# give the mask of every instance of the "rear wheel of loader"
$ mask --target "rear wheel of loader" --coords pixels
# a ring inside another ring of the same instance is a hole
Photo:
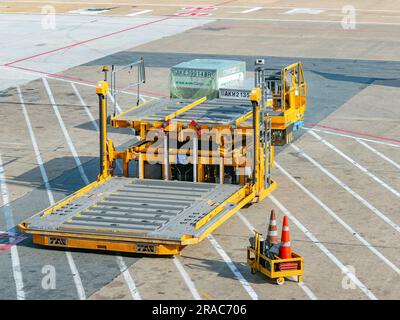
[[[286,280],[282,277],[276,279],[276,284],[279,285],[283,285],[285,281]]]

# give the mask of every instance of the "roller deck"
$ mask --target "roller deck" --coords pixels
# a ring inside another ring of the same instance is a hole
[[[124,111],[111,119],[111,124],[116,127],[128,127],[139,129],[140,143],[129,146],[125,150],[115,149],[112,140],[107,138],[107,107],[108,81],[100,81],[96,87],[96,93],[99,97],[99,140],[100,168],[97,180],[63,200],[19,224],[21,231],[33,235],[33,242],[39,245],[163,255],[179,254],[184,247],[201,241],[245,205],[263,199],[277,187],[270,175],[273,153],[267,128],[260,131],[260,90],[256,90],[253,103],[234,103],[221,99],[207,101],[206,97],[196,100],[154,100]],[[213,128],[235,128],[249,117],[255,117],[255,128],[251,143],[241,137],[235,150],[245,158],[248,151],[253,161],[229,162],[229,158],[220,152],[226,147],[222,138],[216,151],[208,143],[207,148],[198,152],[202,133],[194,140],[192,154],[186,155],[191,161],[179,168],[171,156],[178,159],[175,148],[169,145],[169,140],[174,139],[178,142],[180,137],[171,135],[170,120],[184,127],[198,126]],[[162,159],[153,159],[150,140],[146,140],[146,132],[152,128],[164,127],[162,131],[168,133],[162,139],[164,149],[155,149],[163,154]],[[157,167],[151,166],[154,160],[162,174],[155,174],[156,179],[147,179],[144,173],[146,165],[156,173]],[[136,161],[138,178],[131,177],[128,170],[130,161]],[[122,160],[124,177],[114,175],[117,159]],[[173,169],[186,170],[183,176],[173,173]],[[189,171],[196,173],[188,179],[186,175]],[[266,138],[261,147],[260,137]],[[104,73],[108,71],[108,67],[103,67]]]
[[[245,196],[244,188],[240,185],[201,183],[130,178],[120,177],[112,177],[101,184],[95,183],[89,190],[75,194],[25,221],[23,225],[24,231],[34,235],[37,241],[45,245],[91,248],[90,240],[101,239],[109,244],[96,242],[96,249],[115,250],[115,246],[119,247],[118,251],[139,252],[143,250],[149,250],[159,254],[173,254],[187,244],[195,243],[203,238],[227,218],[239,209],[240,202]]]
[[[194,120],[199,124],[214,126],[218,125],[223,126],[234,126],[238,120],[252,112],[252,105],[247,101],[234,101],[227,99],[215,99],[213,100],[204,102],[191,109],[184,112],[174,117],[174,121],[187,124]],[[137,107],[136,106],[124,112],[119,114],[113,118],[112,124],[117,127],[122,126],[133,126],[141,122],[155,123],[156,122],[164,122],[166,117],[178,111],[194,102],[194,100],[152,100]]]

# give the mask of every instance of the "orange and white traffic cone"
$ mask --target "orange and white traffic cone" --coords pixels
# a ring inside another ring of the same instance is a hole
[[[269,244],[270,245],[278,244],[278,239],[277,235],[278,235],[276,219],[275,213],[273,209],[272,208],[271,213],[270,219],[267,236],[267,241]]]
[[[290,244],[290,237],[288,219],[287,215],[285,215],[283,220],[283,224],[281,238],[281,245],[279,249],[279,256],[281,259],[285,259],[292,258],[292,254]]]

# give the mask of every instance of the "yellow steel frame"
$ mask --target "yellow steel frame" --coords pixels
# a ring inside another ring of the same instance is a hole
[[[178,240],[158,239],[141,237],[134,233],[128,236],[116,233],[112,235],[108,234],[98,234],[88,233],[84,230],[76,229],[74,231],[34,230],[28,228],[29,222],[22,222],[18,226],[21,231],[32,235],[34,243],[46,246],[55,246],[67,248],[77,248],[149,254],[162,255],[171,255],[178,254],[187,245],[198,243],[221,225],[241,208],[248,203],[261,200],[276,188],[276,182],[272,181],[268,188],[264,188],[263,168],[264,164],[264,150],[257,146],[257,167],[255,171],[257,184],[248,183],[242,176],[240,181],[243,186],[194,225],[196,229],[204,228],[214,218],[215,222],[208,226],[198,238],[188,235],[184,235]],[[122,152],[116,152],[111,139],[107,139],[106,130],[106,97],[108,90],[107,82],[103,81],[98,84],[96,91],[99,97],[99,105],[101,113],[100,123],[102,132],[101,139],[102,151],[100,149],[102,170],[99,175],[97,180],[45,210],[43,215],[48,216],[61,207],[82,196],[112,178],[115,159],[124,159],[124,175],[127,175],[128,162],[133,159],[140,159],[139,164],[142,168],[140,178],[144,178],[144,163],[148,159],[146,153],[149,146],[146,142],[137,147],[131,147]],[[198,167],[198,182],[203,181],[204,163],[209,164],[210,157],[220,159],[224,152],[223,147],[217,154],[211,153],[204,155],[200,153]],[[204,97],[166,117],[168,121],[180,113],[188,110],[205,101]],[[148,128],[145,123],[139,124],[145,132]],[[219,219],[215,219],[221,212],[225,212]],[[259,118],[259,106],[256,114]],[[117,116],[112,121],[118,121]],[[255,131],[258,136],[258,126]],[[171,150],[177,154],[178,150]],[[236,163],[231,164],[240,167]],[[96,231],[102,231],[96,227]],[[141,136],[146,133],[141,132]]]
[[[34,243],[46,246],[52,246],[68,248],[77,248],[124,252],[163,255],[170,255],[179,254],[182,249],[186,246],[198,243],[220,226],[245,205],[256,199],[256,193],[251,185],[245,185],[213,210],[196,224],[195,228],[198,229],[204,226],[213,218],[226,209],[229,204],[237,204],[203,232],[201,236],[197,238],[187,235],[182,236],[180,240],[153,239],[141,237],[132,234],[131,236],[113,235],[96,235],[77,230],[73,232],[42,230],[29,230],[27,224],[23,222],[18,226],[21,231],[28,234],[32,234]],[[45,211],[49,214],[58,208],[87,193],[100,183],[96,181],[75,193],[72,196],[60,201],[54,206]],[[262,194],[265,196],[276,189],[276,182],[273,180],[271,186]],[[148,252],[141,249],[143,245],[151,246],[153,250]],[[51,239],[58,239],[62,241],[51,241]]]
[[[303,71],[302,64],[297,62],[282,69],[282,92],[281,97],[282,104],[280,108],[273,105],[274,110],[281,110],[284,115],[274,115],[270,116],[271,120],[271,126],[272,130],[276,130],[285,131],[293,124],[300,120],[304,120],[304,117],[306,109],[306,84]],[[287,132],[288,135],[286,143],[290,143],[293,139],[292,132]],[[291,76],[291,82],[287,84],[287,76],[290,72]]]
[[[253,274],[258,271],[265,275],[271,279],[275,279],[278,284],[284,284],[284,278],[289,277],[296,276],[298,282],[302,282],[302,278],[304,271],[304,263],[303,258],[298,254],[292,251],[292,258],[285,259],[281,259],[277,256],[275,256],[275,259],[271,259],[260,252],[261,247],[260,244],[260,235],[262,235],[255,230],[254,244],[254,248],[247,246],[247,262],[250,267]],[[297,263],[298,267],[297,269],[278,271],[276,270],[281,263]],[[269,270],[261,265],[261,258],[262,259],[271,265]]]

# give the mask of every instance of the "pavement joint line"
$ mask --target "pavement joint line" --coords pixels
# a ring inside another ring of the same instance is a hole
[[[281,166],[275,161],[275,166],[291,181],[296,185],[313,200],[321,207],[332,217],[364,245],[373,253],[394,271],[400,276],[400,269],[373,246],[357,232],[324,203],[314,194],[305,187],[292,176]]]
[[[318,300],[318,299],[314,293],[313,294],[312,290],[305,285],[304,281],[300,282],[297,282],[296,280],[297,285],[303,290],[310,299],[311,300]],[[251,232],[255,232],[253,231],[257,229],[249,222],[249,221],[245,216],[238,211],[237,214],[237,215],[239,218],[247,227]]]
[[[346,184],[326,169],[302,150],[294,144],[291,144],[291,147],[301,155],[315,166],[320,169],[323,173],[329,177],[334,181],[340,186],[348,192],[361,203],[384,221],[398,232],[400,232],[400,226],[398,225],[380,211],[366,200],[353,190]]]
[[[377,150],[366,143],[359,139],[356,139],[356,141],[360,143],[362,145],[367,148],[374,153],[394,166],[398,169],[400,169],[400,164],[399,164],[383,154]]]
[[[361,165],[353,159],[344,153],[332,144],[327,141],[320,136],[316,133],[312,131],[308,131],[308,133],[312,135],[312,136],[338,154],[356,167],[369,177],[374,180],[380,185],[392,193],[396,196],[400,198],[400,192],[399,192],[376,176],[363,166]]]
[[[259,299],[257,294],[248,282],[240,272],[232,261],[231,259],[222,247],[217,241],[211,233],[207,237],[210,242],[214,248],[218,253],[227,265],[231,271],[234,275],[236,280],[238,280],[242,286],[253,300],[257,300]]]
[[[8,230],[13,228],[14,226],[13,214],[9,198],[8,188],[7,188],[5,175],[2,158],[0,153],[0,189],[2,198],[3,206],[3,210]],[[10,249],[11,253],[11,259],[13,275],[15,283],[16,289],[16,296],[18,300],[25,300],[25,293],[24,289],[23,278],[19,256],[17,246],[13,245]]]
[[[122,274],[127,284],[132,297],[135,300],[142,300],[141,296],[129,271],[129,270],[121,256],[117,256],[117,263]]]
[[[55,114],[57,118],[61,128],[70,150],[73,156],[79,171],[83,180],[85,184],[89,184],[89,179],[88,179],[86,174],[83,169],[83,167],[77,152],[69,134],[66,128],[57,106],[53,95],[49,86],[48,82],[46,78],[42,78],[45,87],[51,103]]]
[[[194,282],[191,279],[189,275],[184,268],[184,267],[180,261],[176,256],[173,256],[173,261],[180,274],[191,293],[193,298],[196,300],[202,300],[202,299],[198,291],[195,286]]]
[[[314,22],[331,23],[336,23],[341,26],[341,20],[296,20],[292,19],[290,20],[276,19],[276,21],[272,18],[246,18],[224,17],[220,17],[216,16],[210,17],[205,16],[201,19],[206,19],[211,21],[224,20],[233,20],[261,21],[284,22],[303,22],[310,23]],[[400,25],[400,23],[394,22],[383,22],[365,21],[363,22],[359,22],[356,24],[363,25],[387,25],[391,26],[396,25]],[[184,17],[175,15],[154,15],[151,17],[163,17],[181,19],[188,19],[193,20],[200,19],[196,17],[184,16]],[[19,15],[40,15],[40,13],[22,12],[16,12],[4,13],[0,13],[0,15],[18,14]],[[363,32],[371,32],[372,28],[371,30],[362,29],[345,30],[344,31],[342,27],[339,31],[356,32],[358,33]],[[77,14],[70,13],[61,13],[56,15],[62,16],[73,17]],[[127,17],[127,14],[113,14],[107,16],[111,17]],[[344,14],[330,14],[327,16],[338,17],[342,17],[343,19]],[[243,12],[228,11],[228,13],[240,14]],[[284,13],[277,13],[281,15],[284,15]],[[264,8],[269,10],[271,9],[266,7]],[[372,30],[375,32],[380,32],[376,30]],[[233,8],[227,6],[225,8]],[[221,6],[217,8],[224,8]],[[243,8],[249,8],[247,7],[240,7]],[[147,16],[148,19],[151,16]],[[379,17],[385,17],[384,15]],[[384,33],[388,33],[386,30]],[[306,30],[305,28],[302,29]]]
[[[302,129],[306,130],[310,130],[318,132],[326,133],[327,134],[350,138],[364,141],[371,142],[384,145],[393,147],[400,148],[400,144],[396,145],[396,144],[389,143],[381,141],[364,138],[362,138],[355,136],[352,135],[339,133],[330,131],[312,128],[306,127],[302,127]]]
[[[268,196],[277,207],[304,233],[324,254],[348,277],[368,298],[372,300],[379,300],[368,288],[368,287],[363,284],[354,273],[350,271],[348,267],[346,266],[328,249],[298,220],[294,217],[292,213],[277,200],[272,194]]]
[[[17,90],[26,124],[29,132],[37,163],[39,166],[40,172],[45,185],[46,190],[50,205],[54,205],[55,203],[54,197],[51,188],[46,170],[43,162],[35,135],[32,126],[24,101],[23,96],[21,90],[19,86],[17,86]],[[80,275],[73,258],[71,253],[69,251],[65,251],[67,259],[71,272],[73,276],[74,283],[76,287],[79,299],[84,301],[86,298],[86,294],[81,280]]]

